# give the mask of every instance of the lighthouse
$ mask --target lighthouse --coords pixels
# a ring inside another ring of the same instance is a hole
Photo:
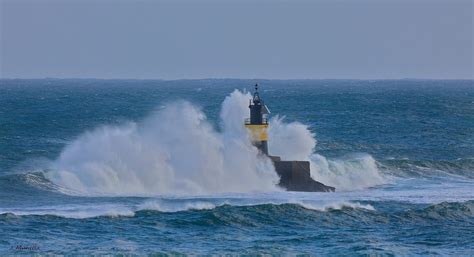
[[[249,130],[251,139],[253,144],[259,149],[262,154],[268,155],[268,132],[267,132],[269,124],[268,121],[269,110],[260,97],[258,91],[258,83],[255,86],[255,91],[253,95],[253,98],[249,100],[250,118],[245,120],[245,127]]]
[[[310,162],[306,161],[288,160],[281,160],[281,158],[277,156],[272,156],[269,154],[268,143],[269,138],[268,133],[269,124],[268,119],[270,112],[268,108],[259,94],[258,89],[258,84],[256,84],[254,93],[252,99],[249,100],[250,117],[245,120],[245,126],[248,130],[253,145],[258,149],[260,154],[269,157],[272,161],[276,172],[280,178],[279,186],[289,191],[316,192],[335,192],[335,187],[327,186],[313,179],[310,172]]]

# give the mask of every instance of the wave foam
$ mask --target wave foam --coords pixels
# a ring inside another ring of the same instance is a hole
[[[367,154],[363,154],[349,155],[343,158],[337,159],[328,159],[318,154],[311,155],[311,174],[313,178],[327,184],[335,186],[339,190],[357,190],[375,186],[387,183],[387,177],[383,175],[379,170],[376,162],[374,158]]]
[[[298,122],[284,123],[283,118],[277,117],[271,119],[269,133],[270,139],[269,144],[270,154],[279,156],[284,160],[301,160],[310,161],[311,165],[311,176],[322,183],[336,187],[336,191],[358,190],[387,183],[387,178],[380,171],[374,158],[368,154],[354,154],[335,159],[328,159],[321,155],[314,153],[317,141],[307,126]]]
[[[54,183],[76,194],[91,196],[104,195],[109,196],[200,195],[230,192],[236,193],[265,192],[279,190],[276,186],[278,179],[270,159],[259,154],[257,149],[250,142],[248,134],[242,122],[248,114],[248,100],[251,96],[236,90],[223,101],[221,112],[221,133],[214,129],[200,109],[186,102],[179,102],[171,104],[154,113],[140,123],[130,122],[121,126],[104,126],[83,134],[64,149],[45,176]],[[368,155],[362,158],[355,159],[328,160],[322,156],[313,154],[316,143],[314,136],[306,125],[296,122],[284,123],[282,118],[277,116],[271,120],[269,132],[270,139],[269,144],[270,154],[279,156],[284,160],[311,160],[312,177],[334,187],[338,190],[348,190],[365,188],[383,183],[384,181],[373,158]]]
[[[217,132],[208,122],[205,115],[197,108],[186,102],[174,103],[155,113],[141,123],[130,123],[118,127],[106,126],[84,134],[65,148],[58,159],[53,164],[52,171],[47,173],[47,177],[55,183],[87,195],[154,195],[169,194],[190,195],[226,192],[244,192],[277,190],[275,185],[278,180],[271,161],[267,158],[257,154],[257,149],[253,147],[242,124],[244,115],[241,109],[251,96],[236,91],[226,98],[223,104],[222,116],[234,115],[222,120],[224,129],[222,133]]]

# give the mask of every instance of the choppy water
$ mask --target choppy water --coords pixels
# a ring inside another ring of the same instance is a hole
[[[109,80],[0,80],[0,255],[19,254],[99,254],[112,253],[231,254],[394,255],[474,255],[474,81],[430,81],[418,80],[380,81],[323,80],[313,81],[259,81],[262,95],[273,114],[270,136],[270,152],[288,159],[311,159],[312,176],[338,188],[336,193],[304,193],[284,192],[273,187],[274,176],[267,161],[257,156],[241,134],[241,116],[245,115],[247,95],[233,90],[251,90],[254,81],[234,80],[139,81]]]

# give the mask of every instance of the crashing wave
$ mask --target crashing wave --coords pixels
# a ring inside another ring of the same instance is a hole
[[[221,112],[221,129],[217,130],[212,126],[200,109],[185,101],[171,104],[155,112],[140,123],[132,122],[118,126],[104,126],[85,133],[65,147],[58,159],[53,162],[50,171],[46,172],[46,177],[54,183],[77,194],[91,196],[112,196],[197,195],[230,192],[266,192],[279,190],[276,186],[278,179],[271,160],[265,156],[259,155],[257,150],[251,143],[243,122],[248,112],[248,104],[249,94],[236,90],[223,101]],[[286,123],[279,116],[271,120],[269,135],[270,154],[280,156],[284,160],[311,160],[312,177],[342,190],[351,190],[365,188],[384,183],[383,175],[378,171],[376,161],[369,155],[352,159],[328,160],[322,156],[313,153],[316,145],[316,140],[308,127],[298,122]]]

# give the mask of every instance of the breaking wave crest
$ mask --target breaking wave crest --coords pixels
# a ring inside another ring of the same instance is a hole
[[[252,95],[235,90],[223,102],[220,115],[221,130],[216,130],[207,119],[206,115],[197,107],[185,101],[173,103],[154,113],[141,122],[131,122],[118,126],[104,126],[85,133],[67,146],[44,175],[55,184],[77,194],[92,196],[103,195],[140,195],[193,195],[229,192],[250,192],[279,190],[276,186],[278,179],[270,159],[259,154],[257,149],[252,145],[243,123],[248,114],[248,100]],[[279,116],[272,118],[269,133],[269,142],[270,154],[282,157],[283,160],[311,160],[312,177],[340,190],[350,190],[368,187],[384,183],[384,178],[377,168],[376,162],[369,154],[350,159],[329,160],[322,156],[313,153],[316,143],[314,136],[306,126],[297,122],[286,123]]]
[[[370,204],[362,204],[358,202],[339,201],[331,202],[311,202],[291,200],[277,201],[272,201],[262,200],[248,203],[242,202],[225,201],[216,203],[209,201],[195,201],[173,202],[167,202],[159,200],[149,200],[138,206],[138,210],[153,210],[163,212],[173,212],[193,210],[208,210],[224,206],[241,207],[269,205],[281,206],[282,205],[294,205],[302,207],[309,210],[324,211],[335,210],[339,210],[343,208],[375,210]]]
[[[12,218],[18,216],[52,216],[76,219],[82,219],[100,217],[114,218],[119,217],[152,216],[161,213],[181,213],[185,214],[191,211],[197,211],[211,214],[213,218],[234,222],[240,222],[243,216],[248,217],[247,221],[255,219],[261,219],[264,215],[266,221],[271,220],[286,219],[294,215],[301,215],[304,210],[311,212],[311,216],[317,218],[326,213],[332,215],[344,215],[359,222],[361,218],[366,218],[376,216],[380,218],[389,218],[398,220],[402,222],[414,222],[440,220],[459,220],[472,219],[474,215],[474,201],[458,202],[443,202],[416,209],[405,206],[403,210],[396,212],[388,212],[374,208],[371,204],[347,201],[322,203],[289,201],[285,202],[263,202],[241,204],[224,202],[219,203],[203,200],[194,201],[174,202],[155,200],[150,200],[135,206],[129,206],[113,204],[93,205],[70,205],[24,208],[20,210],[12,209],[0,209],[0,220]],[[341,222],[340,218],[334,217],[334,222]],[[374,223],[377,219],[370,218]]]
[[[354,202],[313,203],[309,203],[297,201],[275,202],[262,201],[253,203],[234,203],[226,201],[217,203],[212,201],[201,200],[193,201],[191,200],[183,201],[148,200],[135,206],[130,206],[115,204],[92,205],[88,204],[82,205],[65,205],[57,206],[37,207],[18,209],[0,209],[0,215],[29,216],[53,216],[76,219],[84,219],[98,217],[107,217],[111,218],[120,217],[132,217],[139,213],[150,211],[164,213],[168,213],[209,210],[214,211],[221,211],[225,209],[230,209],[234,211],[239,211],[236,209],[247,209],[251,210],[256,209],[281,208],[288,209],[288,207],[295,208],[302,208],[309,210],[323,212],[345,209],[356,209],[376,211],[371,205]]]

